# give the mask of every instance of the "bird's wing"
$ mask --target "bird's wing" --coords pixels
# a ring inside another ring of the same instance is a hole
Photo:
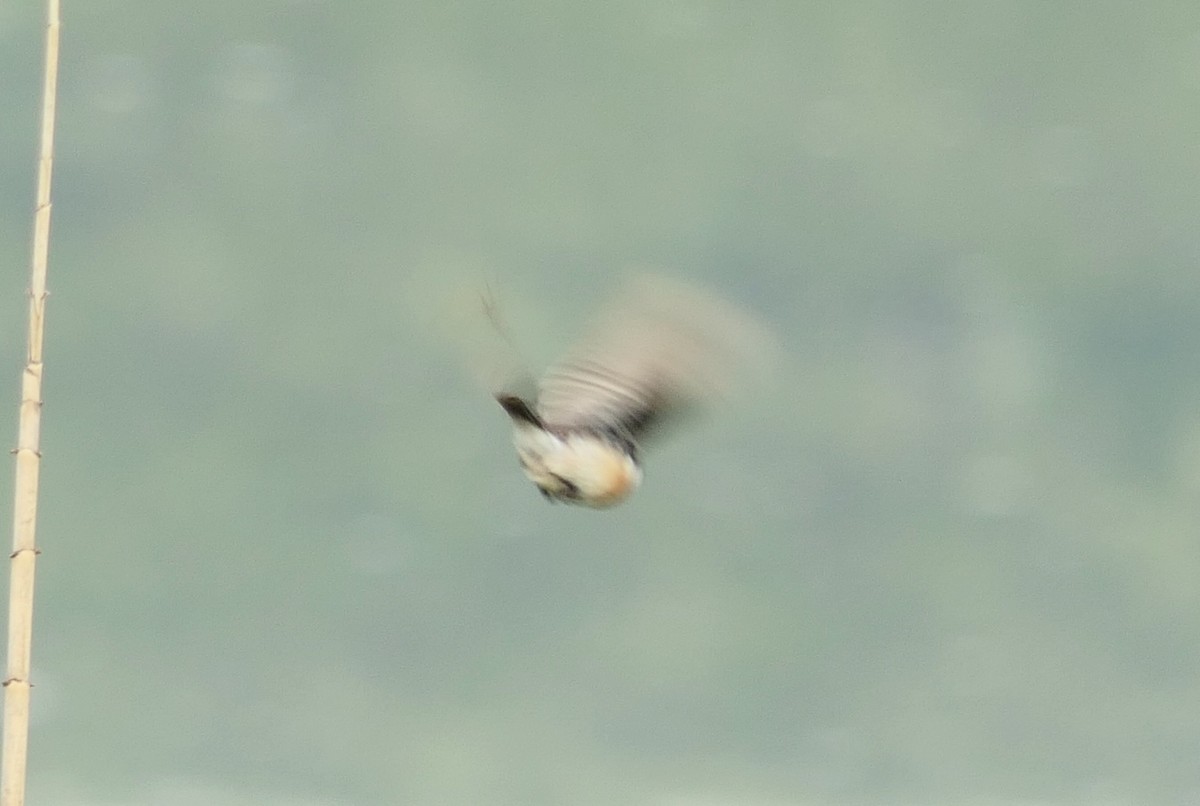
[[[502,314],[499,302],[490,284],[482,287],[474,278],[455,290],[438,322],[448,333],[457,350],[459,360],[472,378],[495,398],[508,397],[532,400],[536,397],[537,384],[517,346]]]
[[[549,426],[614,428],[638,440],[667,419],[694,407],[730,397],[746,371],[762,366],[773,342],[767,329],[755,316],[703,289],[656,275],[639,275],[630,279],[614,301],[600,313],[588,334],[541,380],[537,411]]]

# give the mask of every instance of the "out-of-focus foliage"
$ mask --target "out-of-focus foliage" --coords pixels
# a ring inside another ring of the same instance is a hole
[[[75,804],[601,804],[1188,803],[1200,796],[1200,135],[1200,5],[1177,2],[751,3],[649,0],[607,3],[94,2],[66,4],[49,307],[31,800]],[[453,324],[463,296],[491,286],[534,364],[554,357],[628,264],[653,264],[716,287],[773,320],[787,355],[774,382],[743,409],[717,417],[648,457],[646,484],[629,505],[606,514],[546,506],[516,469],[502,413],[461,367]],[[34,2],[0,4],[1,352],[14,405],[21,358],[41,31]]]

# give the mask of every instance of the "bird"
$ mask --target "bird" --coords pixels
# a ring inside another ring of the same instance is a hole
[[[628,499],[643,481],[643,446],[685,415],[734,396],[752,373],[766,371],[773,341],[769,328],[753,313],[696,284],[658,274],[642,273],[630,275],[614,298],[602,308],[578,342],[534,384],[526,382],[533,394],[516,391],[511,383],[492,393],[513,426],[513,441],[521,469],[546,500],[599,509],[610,508]],[[495,305],[488,303],[488,317],[506,340],[512,341]]]

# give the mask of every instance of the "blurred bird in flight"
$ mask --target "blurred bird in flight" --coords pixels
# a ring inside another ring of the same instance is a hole
[[[767,329],[754,315],[704,289],[674,279],[644,274],[631,277],[574,347],[535,384],[526,374],[524,395],[511,380],[493,394],[511,420],[520,467],[547,500],[604,509],[624,501],[639,485],[643,476],[641,454],[645,441],[681,414],[730,397],[744,389],[754,371],[765,372],[773,342]],[[491,296],[484,302],[490,322],[509,346],[513,344]]]

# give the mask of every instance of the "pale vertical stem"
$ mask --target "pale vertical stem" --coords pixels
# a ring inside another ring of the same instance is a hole
[[[35,538],[40,462],[41,387],[42,383],[44,318],[51,211],[51,190],[60,26],[59,0],[47,0],[44,77],[29,294],[28,353],[22,379],[17,446],[15,450],[15,481],[13,539],[11,561],[7,673],[4,682],[3,752],[0,761],[0,806],[20,806],[24,805],[29,727],[30,671],[34,582],[37,551]]]

